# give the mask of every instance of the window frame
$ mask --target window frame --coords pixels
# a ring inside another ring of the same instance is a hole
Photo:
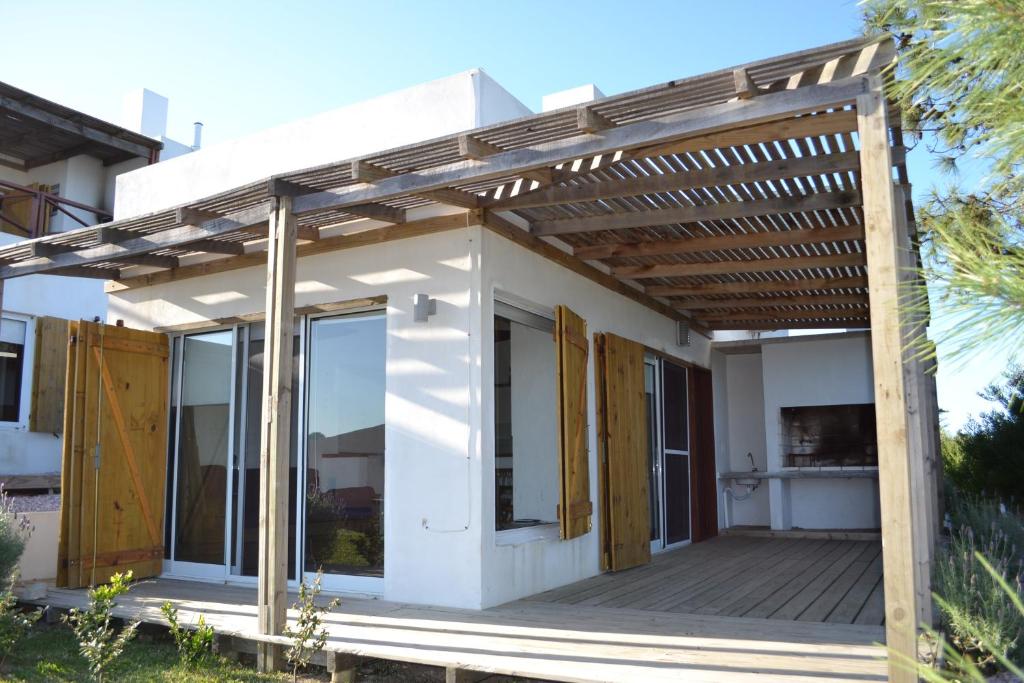
[[[495,546],[507,546],[539,541],[559,541],[559,520],[523,527],[504,529],[498,529],[497,498],[497,445],[498,433],[496,417],[496,373],[497,369],[494,333],[496,318],[500,317],[551,335],[554,340],[555,326],[555,313],[554,309],[534,303],[510,293],[495,289],[492,299],[492,312],[490,325],[491,335],[490,351],[491,357],[490,389],[492,393],[492,407],[490,418],[492,429],[490,442],[492,465],[490,469],[493,477],[491,489],[494,493],[494,500],[489,512],[492,518],[490,527],[495,533]],[[553,457],[558,458],[557,433]],[[553,347],[552,354],[557,353]]]
[[[21,372],[21,383],[19,396],[18,421],[6,421],[0,420],[0,430],[27,431],[30,411],[31,411],[36,330],[35,329],[35,316],[4,311],[0,317],[7,320],[25,322],[25,337],[23,343],[23,356]]]

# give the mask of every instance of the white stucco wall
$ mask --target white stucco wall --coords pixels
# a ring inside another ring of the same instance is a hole
[[[594,384],[594,355],[590,354],[588,377],[588,445],[590,456],[590,492],[595,507],[592,532],[568,541],[558,540],[557,528],[546,535],[538,533],[530,540],[518,543],[507,543],[508,535],[516,536],[520,530],[496,533],[494,514],[494,415],[488,407],[492,405],[493,349],[493,301],[496,290],[503,300],[512,294],[521,305],[539,312],[549,312],[562,303],[587,320],[591,349],[594,332],[611,332],[637,341],[650,347],[706,367],[709,362],[709,341],[699,334],[691,335],[692,345],[686,349],[675,345],[676,329],[673,321],[568,270],[489,231],[482,232],[482,281],[479,293],[483,320],[482,333],[483,362],[476,385],[480,387],[483,429],[480,444],[483,475],[482,504],[483,606],[491,606],[599,574],[599,528],[597,473],[597,443]]]
[[[801,341],[797,340],[762,345],[763,378],[765,401],[764,417],[767,460],[772,470],[781,469],[781,408],[792,406],[837,405],[874,402],[870,339],[865,333]],[[800,480],[776,480],[772,485],[780,488],[781,500],[789,504],[773,512],[772,527],[818,529],[848,528],[857,529],[877,528],[881,525],[876,479],[804,479]]]
[[[52,316],[75,320],[106,316],[106,299],[103,289],[103,282],[95,279],[40,275],[33,275],[8,280],[4,283],[3,310],[5,315],[13,314],[27,318],[26,355],[22,378],[22,395],[21,418],[17,424],[0,423],[0,474],[33,474],[59,472],[61,457],[61,439],[58,435],[28,432],[27,428],[30,408],[30,393],[32,382],[32,359],[34,355],[34,318],[41,316]],[[19,237],[0,232],[0,245],[7,245],[18,241]]]
[[[268,129],[239,139],[209,146],[198,151],[117,177],[117,202],[115,217],[122,218],[167,208],[279,174],[426,140],[464,130],[529,115],[530,111],[480,69],[468,71]]]
[[[480,313],[470,295],[473,278],[478,277],[478,229],[467,229],[299,259],[296,306],[384,295],[388,296],[385,421],[386,465],[385,498],[385,563],[384,596],[394,600],[471,607],[480,606],[480,551],[479,462],[475,447],[478,437],[470,415],[479,414],[470,385],[471,367],[479,364],[478,326]],[[123,318],[127,326],[147,329],[259,311],[264,308],[265,269],[258,267],[111,294],[109,320]],[[425,323],[413,322],[413,296],[424,292],[437,299],[437,313]]]
[[[744,344],[744,352],[723,353],[724,346],[713,352],[714,386],[716,405],[715,424],[719,471],[749,471],[750,465],[746,452],[751,452],[759,470],[773,472],[782,470],[780,409],[786,407],[870,403],[874,401],[870,339],[865,333],[848,333],[803,339],[799,337],[771,338]],[[731,502],[728,519],[730,525],[770,526],[775,529],[872,529],[880,527],[877,479],[775,479],[763,482],[748,500]],[[745,486],[733,486],[738,493],[746,492]]]
[[[751,454],[758,469],[767,472],[764,412],[764,389],[762,375],[762,358],[760,353],[725,355],[725,376],[719,380],[723,385],[726,398],[726,418],[728,422],[728,451],[720,462],[724,462],[730,471],[746,471],[752,468],[747,453]],[[767,482],[763,482],[746,500],[731,500],[729,520],[732,525],[766,526],[770,523],[769,504],[769,492]],[[747,487],[734,485],[733,489],[740,497],[748,493]]]

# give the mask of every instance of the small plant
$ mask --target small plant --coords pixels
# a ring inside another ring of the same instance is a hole
[[[28,612],[24,612],[17,607],[17,601],[13,593],[14,580],[12,579],[7,589],[0,594],[0,665],[1,667],[16,644],[23,638],[43,614],[43,609],[38,609]]]
[[[32,530],[28,517],[15,511],[12,500],[0,483],[0,585],[4,585],[13,578],[20,559]]]
[[[292,639],[292,644],[286,651],[286,658],[292,666],[293,682],[297,680],[299,668],[305,668],[316,654],[324,649],[327,637],[327,629],[323,627],[323,616],[333,610],[340,604],[340,600],[332,599],[325,607],[318,606],[315,601],[321,592],[322,569],[317,574],[311,587],[304,580],[300,585],[298,600],[292,607],[300,613],[295,628],[287,627],[284,632],[285,636]]]
[[[214,628],[207,624],[203,615],[199,616],[195,629],[181,628],[178,619],[178,610],[169,601],[162,604],[161,610],[169,624],[170,631],[178,648],[180,659],[185,666],[191,668],[202,664],[212,653],[214,638]]]
[[[139,624],[138,620],[124,625],[119,632],[112,624],[112,611],[116,604],[115,599],[129,590],[132,571],[123,574],[117,573],[112,576],[109,585],[98,586],[89,590],[89,607],[85,610],[71,609],[63,620],[71,627],[79,644],[79,651],[88,662],[89,670],[95,680],[102,682],[111,665],[123,652],[126,646],[136,634]]]

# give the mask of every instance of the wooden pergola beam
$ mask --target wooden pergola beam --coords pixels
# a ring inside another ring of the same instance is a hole
[[[582,105],[577,108],[577,129],[584,133],[595,134],[615,127],[615,123],[598,113],[590,106]]]
[[[138,255],[125,256],[115,259],[116,261],[131,265],[153,267],[168,269],[178,267],[179,263],[179,259],[175,256],[155,254],[136,254]]]
[[[444,187],[440,187],[416,193],[419,196],[441,203],[465,208],[474,209],[481,205],[478,196]],[[371,185],[384,182],[388,179],[404,176],[372,163],[360,160],[356,160],[350,163],[350,173],[353,180]],[[337,208],[345,208],[352,205],[345,205]]]
[[[682,277],[708,275],[785,271],[865,266],[865,255],[860,253],[818,256],[780,257],[774,258],[669,264],[661,264],[641,266],[623,266],[612,268],[612,274],[617,277],[628,279],[639,279],[669,277]]]
[[[646,293],[653,296],[671,297],[700,296],[715,294],[734,294],[775,293],[817,291],[827,291],[866,288],[868,278],[861,276],[833,278],[829,277],[801,278],[793,279],[702,283],[686,285],[651,285],[645,288]]]
[[[504,149],[468,134],[463,134],[458,137],[459,153],[462,158],[472,160],[481,160],[493,155],[501,153]],[[522,173],[523,178],[543,184],[550,184],[553,180],[554,169],[543,169],[529,170]]]
[[[120,138],[92,127],[81,121],[74,121],[34,106],[26,102],[22,102],[6,96],[0,96],[0,109],[4,109],[25,118],[30,119],[107,146],[115,148],[134,156],[148,158],[152,148],[144,145]]]
[[[789,295],[766,297],[752,297],[717,299],[701,298],[690,298],[672,301],[678,309],[691,311],[707,309],[753,309],[787,307],[805,305],[836,305],[845,304],[866,305],[868,301],[867,294],[855,294],[851,295]]]
[[[754,81],[746,68],[738,68],[733,71],[734,83],[736,92],[736,96],[740,99],[748,99],[757,95],[759,91]]]
[[[568,186],[548,186],[507,198],[485,200],[484,205],[490,208],[503,210],[541,207],[569,203],[588,202],[660,192],[672,192],[694,188],[717,187],[763,181],[811,176],[855,170],[859,167],[859,157],[855,151],[805,157],[776,159],[764,162],[737,164],[688,171],[666,172],[632,179],[612,180]]]
[[[533,222],[530,229],[539,236],[549,236],[666,225],[687,224],[710,220],[721,220],[852,207],[860,204],[860,191],[820,192],[798,197],[780,197],[751,201],[737,201],[666,209],[540,221]]]
[[[352,178],[362,182],[293,198],[293,211],[297,216],[409,196],[449,195],[457,195],[464,204],[479,205],[479,196],[451,189],[455,185],[503,178],[532,170],[550,168],[576,160],[721,132],[739,126],[750,126],[844,105],[854,101],[865,89],[863,77],[859,76],[784,92],[765,94],[749,100],[724,103],[681,112],[663,117],[617,126],[598,135],[584,133],[567,138],[504,151],[479,161],[464,161],[396,175],[386,172],[372,179],[372,168],[363,161],[352,162]],[[243,230],[265,222],[268,204],[264,203],[225,215],[192,221],[183,221],[178,227],[127,239],[117,245],[101,245],[55,256],[48,262],[29,260],[0,266],[0,279],[49,271],[58,267],[86,265],[105,261],[115,256],[143,253],[175,247]],[[95,228],[82,230],[91,233]]]
[[[901,256],[894,215],[896,209],[893,185],[888,126],[881,77],[873,75],[867,78],[868,90],[857,99],[858,132],[861,148],[861,182],[864,199],[865,240],[871,313],[871,338],[878,451],[879,481],[887,646],[896,656],[889,656],[889,679],[898,683],[917,681],[917,673],[897,656],[911,662],[917,662],[918,615],[915,561],[918,553],[913,531],[913,486],[926,486],[925,482],[914,482],[911,475],[906,388],[904,384],[904,340],[900,309],[900,288]]]
[[[865,304],[858,308],[853,308],[837,310],[815,310],[735,312],[697,314],[695,317],[700,321],[710,325],[716,322],[767,321],[814,320],[824,319],[835,320],[857,319],[865,321],[868,317],[868,310]]]
[[[616,126],[600,135],[582,134],[568,138],[505,151],[478,161],[464,161],[419,171],[369,179],[367,173],[353,172],[353,179],[370,185],[352,185],[295,198],[296,215],[370,202],[442,189],[469,181],[486,181],[521,174],[525,171],[552,167],[582,159],[720,132],[738,126],[747,126],[793,117],[799,114],[850,104],[864,91],[864,78],[859,76],[793,90],[763,95],[748,101],[738,101],[708,106],[654,119]],[[354,161],[353,169],[367,164],[363,161]]]
[[[578,246],[574,248],[574,255],[580,258],[593,260],[617,257],[635,257],[682,254],[734,249],[800,245],[862,240],[864,235],[863,227],[858,225],[851,226],[743,233],[675,239],[652,240],[641,242],[617,243]]]

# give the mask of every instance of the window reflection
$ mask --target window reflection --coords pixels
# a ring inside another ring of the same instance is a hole
[[[306,493],[306,536],[304,564],[306,571],[382,576],[384,563],[383,519],[385,455],[384,420],[386,329],[383,313],[315,319],[310,323]]]
[[[181,418],[178,453],[175,560],[200,563],[222,564],[224,560],[224,543],[231,382],[232,331],[185,336],[181,394]]]

